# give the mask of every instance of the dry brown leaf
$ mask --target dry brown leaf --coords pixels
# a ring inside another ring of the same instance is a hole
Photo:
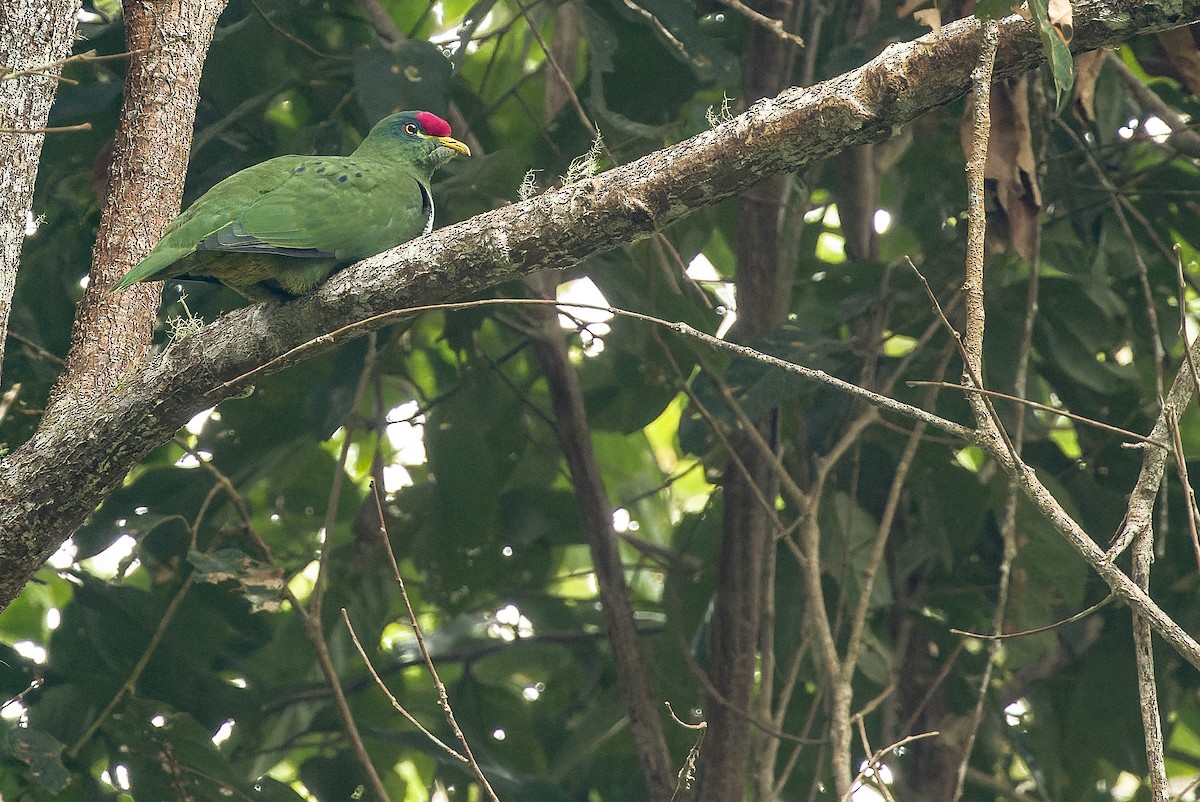
[[[939,11],[936,7],[931,9],[925,9],[914,11],[912,15],[915,20],[920,24],[930,26],[934,34],[939,34],[941,25],[941,16]]]
[[[1200,48],[1196,42],[1194,26],[1187,26],[1157,33],[1157,39],[1168,60],[1170,68],[1160,70],[1154,74],[1165,74],[1177,79],[1181,83],[1194,95],[1200,96]]]
[[[1049,0],[1048,7],[1048,18],[1051,23],[1058,27],[1065,40],[1069,42],[1073,36],[1073,12],[1070,0]]]
[[[1106,52],[1102,50],[1095,50],[1075,55],[1074,60],[1075,79],[1074,84],[1074,98],[1077,111],[1086,122],[1095,122],[1094,96],[1095,88],[1102,67],[1106,59]]]
[[[985,184],[988,194],[988,231],[987,244],[990,250],[1002,252],[1011,248],[1024,258],[1032,258],[1039,234],[1038,217],[1041,207],[1040,189],[1038,185],[1029,118],[1026,76],[996,82],[991,93],[991,127],[985,171]],[[964,154],[970,153],[972,103],[968,102],[959,128]]]
[[[582,18],[577,2],[563,2],[555,12],[555,25],[550,54],[569,79],[574,75],[582,30]],[[544,122],[551,123],[560,111],[569,101],[573,90],[571,86],[564,83],[558,71],[552,69],[547,71],[544,105]]]

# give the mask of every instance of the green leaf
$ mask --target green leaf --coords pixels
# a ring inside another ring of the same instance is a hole
[[[1055,87],[1056,99],[1056,108],[1062,109],[1065,99],[1070,95],[1074,80],[1074,68],[1073,59],[1067,42],[1058,28],[1049,21],[1048,0],[1029,0],[1029,6],[1038,28],[1039,36],[1042,42],[1045,55],[1051,66],[1051,76]]]
[[[821,560],[824,571],[844,588],[852,592],[851,599],[857,599],[865,588],[866,572],[878,534],[878,521],[846,494],[839,493],[822,503],[820,513],[821,525]],[[872,609],[886,605],[893,596],[888,572],[879,569],[875,575],[871,590],[870,605]]]
[[[369,121],[374,121],[395,112],[405,110],[425,110],[444,115],[447,104],[451,67],[450,61],[437,46],[420,40],[407,40],[397,44],[375,43],[354,53],[353,60],[355,89],[358,100]]]
[[[199,581],[215,584],[231,581],[236,584],[239,593],[249,601],[253,612],[274,611],[279,609],[284,581],[283,570],[279,567],[254,560],[244,553],[236,549],[223,549],[212,553],[190,552],[187,559],[196,570],[196,577]]]
[[[59,793],[70,783],[70,776],[62,761],[63,744],[45,733],[25,727],[16,726],[5,720],[0,726],[4,729],[0,745],[3,753],[26,765],[30,775],[40,786],[53,793]]]
[[[212,733],[193,718],[159,703],[128,698],[105,724],[104,730],[127,746],[127,751],[119,757],[128,767],[132,791],[138,799],[191,799],[200,802],[227,802],[230,798],[276,800],[300,800],[299,796],[282,784],[251,782],[242,778],[212,741]]]

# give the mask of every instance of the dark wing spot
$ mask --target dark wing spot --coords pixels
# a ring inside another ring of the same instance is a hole
[[[306,167],[302,165],[298,167],[297,167],[294,172],[298,174],[300,173],[304,173],[306,171]]]
[[[322,174],[326,172],[326,168],[323,167],[319,167],[316,171],[318,174]]]
[[[347,175],[341,175],[338,179],[339,182],[345,182],[349,179]]]
[[[362,178],[364,174],[362,173],[364,172],[356,172],[355,175],[356,178]]]

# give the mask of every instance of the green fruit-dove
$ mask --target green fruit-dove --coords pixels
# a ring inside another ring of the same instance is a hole
[[[153,252],[120,279],[113,291],[144,281],[176,278],[220,281],[252,300],[289,299],[311,290],[338,269],[431,231],[434,212],[429,183],[435,170],[459,153],[470,156],[469,147],[452,137],[449,123],[427,111],[393,113],[377,123],[351,156],[280,156],[240,171],[215,185],[169,225]]]

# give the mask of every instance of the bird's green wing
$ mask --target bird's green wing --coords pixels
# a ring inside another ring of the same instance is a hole
[[[339,261],[350,261],[368,257],[425,232],[432,219],[432,203],[425,185],[397,165],[352,157],[325,158],[305,162],[284,184],[264,195],[237,217],[232,227],[218,233],[200,246],[226,250],[246,249],[297,256],[322,255],[335,257]]]
[[[114,290],[148,279],[166,279],[189,272],[189,267],[175,264],[189,254],[204,251],[250,254],[275,254],[300,258],[333,258],[342,263],[368,257],[427,232],[432,221],[432,201],[426,186],[400,164],[352,157],[291,157],[276,158],[242,171],[217,184],[170,225],[154,251],[120,280]]]
[[[122,277],[113,289],[119,290],[145,280],[170,278],[185,272],[185,268],[171,269],[176,262],[199,249],[205,240],[221,230],[235,225],[238,217],[263,197],[271,194],[291,178],[296,168],[306,161],[305,157],[285,156],[269,160],[245,169],[225,179],[214,186],[168,226],[159,242],[148,256]]]

